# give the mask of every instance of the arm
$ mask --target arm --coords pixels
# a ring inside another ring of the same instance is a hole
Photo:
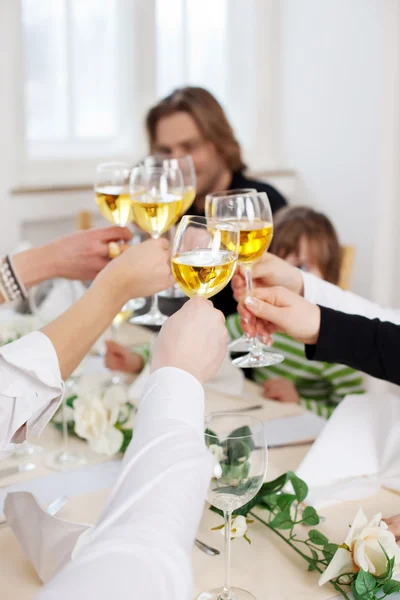
[[[324,307],[319,307],[284,288],[254,289],[253,296],[245,299],[245,307],[239,308],[240,314],[246,313],[256,318],[256,332],[270,334],[279,330],[308,345],[305,353],[309,359],[320,360],[327,362],[344,364],[379,378],[396,383],[400,383],[400,372],[397,359],[400,348],[400,328],[394,324],[343,313]]]
[[[172,277],[169,264],[169,243],[165,240],[150,240],[128,250],[101,272],[89,289],[79,301],[58,318],[44,327],[42,331],[31,334],[2,348],[0,354],[0,449],[2,458],[12,450],[14,443],[22,442],[29,433],[39,435],[60,404],[63,388],[62,379],[66,379],[83,359],[101,333],[107,328],[124,303],[132,297],[146,295],[164,289],[171,284]],[[147,277],[152,268],[152,278]]]
[[[12,257],[13,263],[17,276],[26,289],[45,281],[57,277],[75,280],[92,280],[109,263],[109,243],[121,240],[128,242],[132,236],[128,228],[112,227],[78,232],[62,238],[41,247],[33,248],[17,254]],[[0,289],[0,304],[7,300]]]
[[[400,372],[398,362],[398,357],[400,350],[400,328],[393,324],[354,315],[349,315],[322,307],[321,312],[321,320],[318,338],[316,344],[308,345],[306,349],[307,358],[331,362],[334,361],[342,363],[363,371],[373,376],[393,383],[400,384]]]
[[[165,323],[157,339],[152,360],[153,373],[148,382],[140,405],[133,439],[124,460],[124,468],[110,499],[96,526],[75,551],[74,558],[39,595],[37,600],[66,599],[86,600],[89,596],[101,600],[117,597],[152,600],[187,600],[192,597],[191,550],[203,507],[213,462],[204,445],[204,394],[201,384],[213,377],[220,366],[226,352],[227,336],[223,317],[207,300],[196,298],[189,301]],[[208,343],[212,336],[213,344]]]
[[[302,272],[304,287],[304,296],[309,302],[350,314],[357,314],[372,319],[376,318],[382,321],[388,321],[396,324],[400,324],[400,310],[386,309],[351,292],[341,290],[340,288],[328,282],[322,280],[309,273]]]
[[[122,473],[109,501],[95,528],[75,554],[74,560],[39,594],[37,600],[46,600],[51,598],[83,600],[94,595],[99,600],[105,600],[117,596],[163,600],[186,600],[192,597],[191,550],[203,507],[207,487],[211,473],[212,462],[204,443],[204,395],[200,383],[186,372],[172,368],[162,368],[153,373],[147,385],[139,411],[133,440],[124,459]]]

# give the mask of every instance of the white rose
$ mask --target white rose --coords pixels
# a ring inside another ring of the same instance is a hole
[[[231,538],[242,537],[246,534],[248,526],[247,525],[246,517],[240,515],[232,518],[231,529]],[[225,535],[225,526],[221,530],[222,535]]]
[[[109,456],[112,456],[118,453],[123,443],[124,439],[123,433],[111,425],[109,425],[105,431],[105,432],[95,439],[90,440],[89,443],[90,448],[97,453],[102,454]]]
[[[211,444],[209,447],[210,452],[212,453],[217,462],[220,462],[224,457],[224,451],[222,447],[222,446],[215,444]]]
[[[79,436],[90,441],[97,439],[107,430],[109,423],[107,410],[101,401],[96,397],[89,398],[85,397],[78,397],[74,402],[75,433]]]
[[[126,403],[126,390],[123,386],[119,385],[114,385],[107,388],[104,393],[103,398],[103,403],[105,407],[108,412],[108,420],[109,424],[114,425],[117,421],[121,410],[121,406]]]
[[[376,577],[386,572],[387,566],[387,561],[383,548],[390,559],[395,556],[395,568],[400,562],[400,549],[396,543],[395,536],[387,529],[387,525],[381,519],[381,513],[376,514],[369,522],[361,508],[355,518],[344,543],[348,549],[339,547],[327,568],[319,579],[319,585],[322,585],[344,573],[357,572],[361,569],[370,573]]]

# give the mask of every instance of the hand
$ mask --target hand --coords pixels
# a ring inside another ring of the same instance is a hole
[[[128,241],[133,237],[128,228],[117,227],[115,226],[104,228],[77,232],[73,234],[59,239],[46,246],[46,250],[53,260],[57,270],[56,276],[76,280],[89,281],[95,278],[98,273],[109,263],[109,251],[108,246],[109,242]]]
[[[114,371],[118,371],[130,373],[138,373],[143,369],[144,363],[143,359],[139,354],[132,352],[127,348],[111,340],[106,342],[105,366]]]
[[[253,267],[252,274],[254,287],[264,287],[281,286],[286,288],[299,295],[303,295],[303,278],[300,270],[290,265],[282,259],[269,253],[265,253],[262,257]],[[241,269],[237,269],[232,279],[232,287],[236,301],[239,302],[246,292],[245,279]]]
[[[270,399],[275,400],[286,403],[300,403],[300,397],[293,383],[287,379],[281,378],[274,379],[270,379],[264,382],[263,386],[263,390],[264,396]]]
[[[321,316],[319,307],[284,288],[274,287],[275,288],[255,289],[251,297],[247,297],[238,309],[242,319],[248,314],[257,318],[256,323],[252,322],[247,326],[251,331],[251,335],[257,334],[262,337],[268,336],[277,331],[283,332],[297,340],[306,344],[315,344],[318,340]]]
[[[156,342],[151,365],[152,372],[163,367],[172,366],[185,370],[204,383],[213,377],[217,372],[227,352],[228,335],[223,314],[214,308],[211,302],[203,298],[193,298],[184,304],[182,308],[166,321],[161,330]]]

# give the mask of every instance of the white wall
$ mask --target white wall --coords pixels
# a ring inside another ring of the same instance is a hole
[[[394,84],[399,67],[399,57],[393,55],[393,45],[387,42],[388,31],[395,19],[392,42],[398,45],[399,30],[399,3],[394,0],[280,0],[280,49],[281,107],[280,152],[283,163],[298,170],[300,183],[296,200],[310,203],[327,213],[337,226],[342,242],[356,245],[357,254],[353,288],[360,294],[390,302],[391,292],[382,293],[381,286],[374,286],[374,279],[388,269],[387,258],[393,250],[390,226],[394,217],[392,207],[378,226],[378,216],[384,212],[385,203],[393,205],[393,195],[398,193],[397,185],[382,187],[382,178],[395,177],[395,172],[388,173],[388,161],[394,161],[395,144],[387,136],[388,131],[395,129],[399,104],[393,105]],[[383,283],[388,286],[394,273],[390,272]]]

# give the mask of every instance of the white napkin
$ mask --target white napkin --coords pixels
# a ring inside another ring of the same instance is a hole
[[[71,306],[85,293],[86,289],[82,282],[78,281],[71,281],[63,279],[57,279],[50,290],[47,295],[40,304],[40,306],[36,306],[34,302],[35,291],[33,289],[29,294],[29,300],[32,312],[45,324],[55,319]]]
[[[213,379],[205,384],[206,389],[212,390],[217,392],[239,397],[243,395],[244,383],[244,375],[241,369],[236,368],[232,363],[229,354],[227,354],[219,370]],[[136,404],[139,402],[142,397],[145,385],[150,376],[150,367],[148,363],[140,374],[131,385],[128,392],[129,399]]]
[[[366,394],[346,397],[338,406],[298,469],[297,474],[309,485],[309,495],[306,502],[317,507],[325,506],[349,500],[358,500],[374,494],[383,487],[400,493],[400,398],[389,394],[382,396]]]
[[[80,536],[91,529],[91,525],[64,521],[49,515],[39,504],[33,495],[28,492],[15,492],[7,495],[4,508],[7,522],[17,538],[25,554],[31,562],[36,572],[43,583],[49,581],[64,565],[70,561]]]

